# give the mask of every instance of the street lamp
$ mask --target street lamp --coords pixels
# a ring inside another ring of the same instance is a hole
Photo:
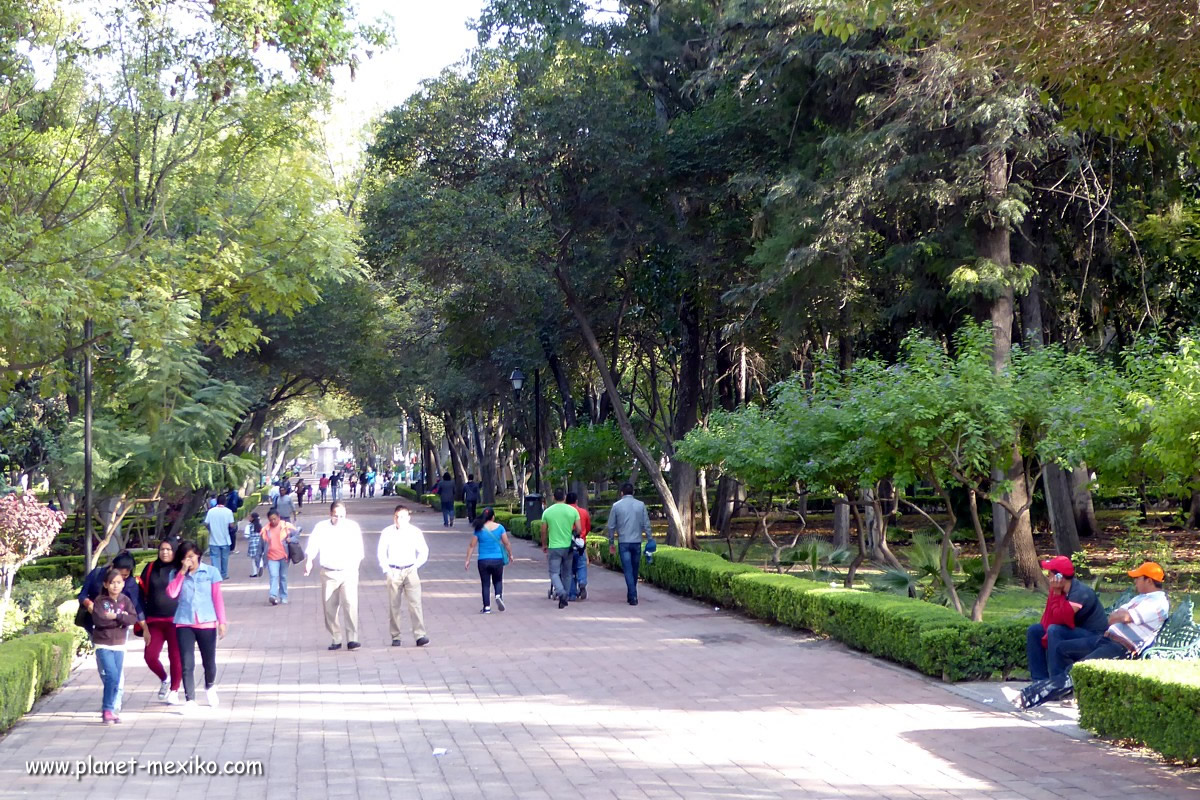
[[[531,516],[530,496],[526,496],[525,512],[528,519],[540,519],[542,502],[541,491],[540,466],[540,451],[541,447],[540,434],[541,404],[540,381],[540,370],[535,370],[534,375],[535,414],[534,423],[534,466],[535,490],[534,494],[536,509],[536,516]],[[509,377],[513,387],[515,400],[519,401],[520,392],[526,380],[525,374],[517,367]]]

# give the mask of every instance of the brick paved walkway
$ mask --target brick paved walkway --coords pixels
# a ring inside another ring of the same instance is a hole
[[[232,624],[219,649],[222,708],[186,719],[156,701],[157,682],[132,651],[128,660],[124,724],[106,729],[97,722],[101,686],[90,661],[0,742],[0,795],[52,798],[194,798],[198,800],[316,798],[556,798],[894,798],[1200,797],[1200,782],[1103,745],[1078,741],[953,695],[936,683],[831,644],[762,625],[643,586],[638,608],[626,606],[621,576],[593,567],[589,600],[560,611],[546,599],[547,578],[539,550],[516,540],[517,561],[506,570],[508,612],[480,616],[475,567],[464,573],[465,527],[446,531],[432,512],[413,516],[428,533],[433,556],[422,574],[430,647],[388,647],[385,590],[372,558],[365,562],[360,594],[361,651],[326,652],[316,575],[306,579],[293,567],[290,606],[268,607],[265,579],[249,580],[244,552],[236,554],[226,596]],[[98,759],[259,759],[267,777],[177,776],[35,777],[25,774],[28,759],[82,759],[92,754]],[[369,553],[394,504],[390,498],[350,501],[350,515],[364,525]],[[303,520],[310,528],[319,512],[314,507]]]

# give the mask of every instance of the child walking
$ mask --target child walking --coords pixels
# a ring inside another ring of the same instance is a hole
[[[252,512],[246,525],[244,536],[248,540],[247,549],[248,556],[251,561],[252,571],[250,577],[255,578],[261,574],[263,567],[263,542],[261,534],[262,526],[257,512]]]
[[[123,592],[125,579],[120,570],[111,567],[104,573],[102,594],[95,600],[92,610],[92,640],[95,647],[98,670],[103,684],[102,711],[102,723],[107,724],[120,723],[118,712],[121,704],[123,667],[126,643],[129,629],[137,622],[137,614],[132,602]]]

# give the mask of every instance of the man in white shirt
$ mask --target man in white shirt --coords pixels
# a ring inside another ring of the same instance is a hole
[[[278,485],[273,482],[268,490],[268,501],[273,508],[277,505],[280,495],[280,489]]]
[[[382,530],[377,549],[377,558],[381,569],[385,574],[389,597],[390,625],[393,647],[401,646],[401,606],[403,597],[407,599],[412,627],[417,646],[424,646],[429,642],[423,620],[421,596],[421,585],[417,570],[428,561],[428,548],[423,532],[411,523],[409,511],[401,504],[394,508],[393,524]]]
[[[332,639],[329,651],[342,648],[343,628],[339,621],[339,610],[344,616],[346,645],[348,650],[359,649],[357,604],[359,567],[364,557],[364,547],[361,529],[356,522],[346,519],[346,508],[340,500],[331,503],[329,520],[318,523],[311,533],[306,554],[304,576],[310,575],[314,560],[320,559],[325,622]]]
[[[209,531],[209,549],[211,556],[212,565],[219,570],[224,580],[228,580],[228,562],[234,534],[236,530],[236,521],[233,513],[219,499],[217,504],[210,508],[205,516],[204,523]]]
[[[1161,566],[1154,562],[1146,562],[1127,574],[1134,579],[1135,597],[1115,610],[1108,618],[1109,626],[1102,635],[1060,642],[1057,653],[1068,665],[1068,671],[1075,662],[1082,660],[1120,658],[1129,655],[1136,655],[1152,642],[1169,615],[1169,602],[1163,588],[1165,575]]]

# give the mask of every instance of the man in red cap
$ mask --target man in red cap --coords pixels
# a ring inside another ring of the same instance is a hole
[[[1136,569],[1128,572],[1134,583],[1137,594],[1133,599],[1116,609],[1108,618],[1109,627],[1100,636],[1069,641],[1059,646],[1058,654],[1066,662],[1068,670],[1077,660],[1112,659],[1137,654],[1152,641],[1169,616],[1169,602],[1163,589],[1164,571],[1156,562],[1145,562]]]
[[[1039,563],[1048,572],[1049,592],[1045,609],[1040,622],[1027,628],[1027,658],[1032,680],[1036,681],[1065,674],[1067,666],[1059,655],[1059,646],[1064,642],[1086,638],[1093,639],[1103,633],[1108,624],[1102,604],[1094,591],[1082,582],[1074,580],[1074,568],[1070,558],[1063,556],[1056,556]]]

